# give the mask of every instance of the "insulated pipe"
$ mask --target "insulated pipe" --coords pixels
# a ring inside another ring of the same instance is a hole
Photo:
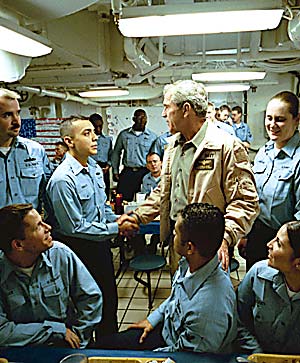
[[[134,67],[139,69],[142,73],[143,74],[147,72],[151,66],[151,62],[149,59],[142,50],[138,48],[136,39],[128,38],[124,37],[124,49],[127,59],[132,63]]]
[[[300,58],[300,50],[282,51],[277,51],[275,50],[271,51],[267,51],[261,50],[257,54],[253,54],[250,52],[242,52],[240,58],[240,62],[247,61],[261,61],[273,59]],[[177,63],[181,63],[185,62],[189,63],[198,63],[202,54],[192,55],[176,55],[164,53],[163,56],[163,61],[169,61]],[[218,55],[206,54],[206,62],[217,61],[236,61],[237,55],[235,54],[226,54]],[[153,52],[158,58],[159,51],[155,45],[152,41],[148,39],[145,43],[152,53]]]
[[[99,108],[100,104],[97,102],[93,101],[76,96],[71,95],[69,92],[60,92],[49,90],[44,89],[39,87],[23,86],[17,86],[14,88],[18,91],[25,91],[29,93],[33,93],[41,97],[45,96],[62,99],[66,101],[72,101],[80,103],[86,105],[98,106]]]

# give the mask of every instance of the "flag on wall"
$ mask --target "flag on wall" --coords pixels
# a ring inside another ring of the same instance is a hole
[[[20,136],[33,139],[43,145],[47,154],[50,159],[55,155],[55,143],[61,140],[59,133],[59,128],[60,122],[64,119],[56,118],[38,118],[36,119],[22,119],[22,123],[21,127]]]

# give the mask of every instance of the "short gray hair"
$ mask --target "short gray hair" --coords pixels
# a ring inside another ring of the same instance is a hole
[[[20,99],[20,95],[17,93],[11,90],[9,90],[4,88],[0,88],[0,98],[4,97],[5,98],[15,100]]]
[[[164,87],[164,96],[167,92],[171,94],[170,100],[178,106],[181,107],[186,101],[190,104],[194,110],[197,116],[201,117],[206,115],[208,104],[208,96],[203,84],[201,83],[190,80],[180,80],[173,84],[169,84]]]
[[[89,121],[89,118],[84,116],[71,116],[71,117],[64,120],[60,123],[60,127],[59,132],[60,130],[60,135],[62,139],[67,136],[73,136],[73,125],[75,122],[84,120],[85,121]]]

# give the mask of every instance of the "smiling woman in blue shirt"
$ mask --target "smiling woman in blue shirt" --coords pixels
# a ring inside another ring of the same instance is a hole
[[[246,249],[246,255],[247,269],[249,269],[254,263],[267,257],[267,242],[273,238],[280,227],[285,223],[292,220],[300,220],[300,136],[298,131],[299,117],[299,101],[297,96],[293,92],[285,91],[274,96],[269,102],[267,106],[265,120],[265,126],[270,140],[259,150],[255,158],[253,168],[259,199],[260,213],[253,226],[248,238]]]
[[[293,221],[285,224],[280,228],[275,238],[270,241],[267,245],[268,249],[268,259],[263,261],[258,262],[249,270],[238,289],[239,338],[242,350],[248,354],[257,352],[289,354],[299,354],[300,350],[300,328],[299,324],[300,308],[300,221]]]

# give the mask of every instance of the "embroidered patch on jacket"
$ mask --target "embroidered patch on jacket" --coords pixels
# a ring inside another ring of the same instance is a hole
[[[195,168],[197,170],[213,170],[214,168],[214,159],[199,159],[195,161],[194,169]]]

